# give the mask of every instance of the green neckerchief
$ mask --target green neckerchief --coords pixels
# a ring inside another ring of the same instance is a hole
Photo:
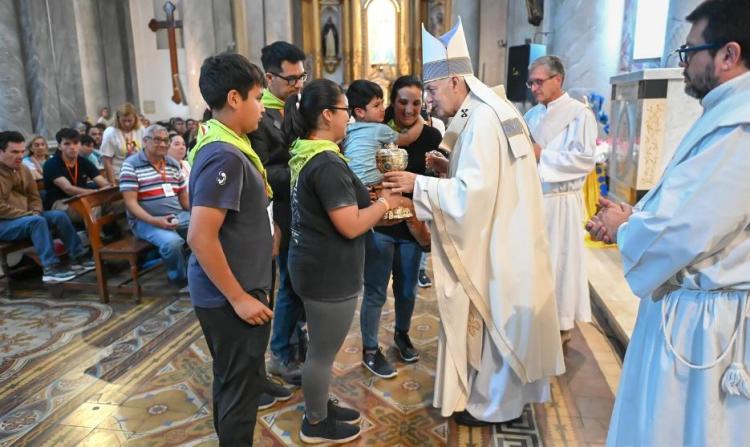
[[[386,124],[392,129],[398,133],[401,133],[403,130],[396,124],[394,119],[390,119]]]
[[[283,101],[277,97],[272,93],[271,93],[270,89],[266,88],[263,93],[261,100],[264,107],[268,109],[278,109],[283,110],[285,105],[284,101]]]
[[[255,168],[259,171],[264,181],[268,197],[272,198],[273,194],[272,190],[268,182],[266,170],[257,154],[252,147],[249,138],[245,135],[238,135],[232,130],[216,119],[212,119],[199,126],[196,145],[190,152],[188,156],[188,162],[192,165],[197,154],[203,147],[210,143],[217,142],[221,142],[230,144],[246,155]]]
[[[323,152],[328,151],[334,152],[343,160],[347,163],[350,161],[341,153],[338,145],[328,140],[316,140],[298,139],[293,142],[290,152],[292,156],[289,161],[289,165],[291,169],[291,186],[293,189],[297,182],[300,173],[304,166],[315,156]]]

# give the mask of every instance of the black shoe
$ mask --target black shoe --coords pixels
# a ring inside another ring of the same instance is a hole
[[[351,424],[358,424],[361,420],[361,414],[356,410],[344,407],[338,405],[339,401],[335,398],[329,398],[327,410],[328,412],[328,418],[332,418],[339,421]]]
[[[288,383],[297,386],[301,385],[301,365],[295,361],[285,361],[281,358],[271,353],[271,357],[268,363],[267,368],[268,373],[279,377]]]
[[[493,424],[490,422],[482,421],[474,417],[467,411],[463,411],[455,414],[454,417],[456,424],[472,427],[482,427],[487,426]]]
[[[311,424],[305,415],[299,434],[302,441],[309,444],[316,444],[325,442],[339,444],[349,442],[360,436],[360,427],[356,425],[346,423],[335,419],[330,416],[317,424]]]
[[[432,282],[430,278],[424,269],[420,269],[418,275],[418,286],[421,288],[427,288],[432,286]]]
[[[259,401],[258,410],[264,410],[269,408],[275,404],[277,400],[272,396],[268,394],[265,392],[263,392],[260,397]]]
[[[276,383],[267,378],[264,384],[263,389],[263,394],[267,394],[274,398],[276,402],[289,400],[292,396],[292,391],[283,386]]]
[[[394,337],[394,342],[401,358],[405,362],[409,363],[413,363],[418,361],[420,356],[419,352],[415,349],[408,335],[408,332],[404,332],[396,330]]]
[[[69,263],[70,269],[80,274],[91,270],[95,269],[96,265],[93,259],[89,255],[85,255],[77,258],[72,258]]]
[[[382,378],[386,378],[386,379],[395,377],[397,373],[396,369],[389,363],[383,354],[381,349],[379,346],[376,351],[371,352],[365,349],[364,351],[362,364],[375,375]]]

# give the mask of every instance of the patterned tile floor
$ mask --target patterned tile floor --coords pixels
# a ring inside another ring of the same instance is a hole
[[[162,271],[156,270],[145,282],[146,291],[143,304],[135,306],[128,296],[115,295],[111,305],[98,304],[96,295],[66,291],[61,298],[50,299],[50,294],[33,282],[23,284],[12,301],[0,300],[0,446],[217,446],[213,430],[210,405],[211,359],[188,299],[163,295]],[[392,344],[394,317],[391,299],[382,318],[381,343],[400,370],[395,380],[375,379],[362,368],[358,313],[335,363],[332,391],[343,403],[363,411],[363,436],[352,445],[425,446],[455,445],[468,446],[596,446],[604,443],[621,364],[603,336],[593,325],[580,324],[566,350],[567,373],[552,382],[553,401],[527,407],[520,422],[473,429],[458,426],[431,407],[439,323],[433,289],[420,289],[411,334],[422,355],[420,362],[408,366],[395,360]],[[257,446],[299,445],[298,432],[303,406],[301,392],[296,390],[292,398],[261,413],[255,434]]]

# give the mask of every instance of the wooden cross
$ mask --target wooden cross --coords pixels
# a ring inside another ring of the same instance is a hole
[[[172,80],[173,95],[171,99],[176,104],[186,104],[185,97],[179,77],[176,38],[176,34],[175,30],[182,27],[182,20],[174,20],[174,13],[176,6],[171,1],[167,1],[163,8],[166,14],[166,21],[159,21],[153,18],[149,21],[148,26],[154,33],[163,28],[167,30]]]

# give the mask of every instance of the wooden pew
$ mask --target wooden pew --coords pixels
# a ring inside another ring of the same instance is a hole
[[[128,260],[130,267],[132,285],[126,288],[132,293],[136,303],[141,303],[141,287],[138,278],[152,268],[140,271],[138,267],[138,257],[155,247],[151,244],[130,234],[119,240],[105,244],[101,238],[102,228],[107,225],[114,224],[120,219],[124,217],[124,210],[116,214],[108,214],[100,216],[95,208],[100,208],[104,205],[122,200],[122,195],[117,185],[72,197],[65,202],[82,216],[89,238],[96,267],[97,285],[100,300],[105,303],[109,302],[106,273],[104,262],[110,260]]]

